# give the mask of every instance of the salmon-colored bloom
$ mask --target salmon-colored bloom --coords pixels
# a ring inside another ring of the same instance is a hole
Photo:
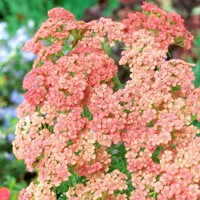
[[[196,200],[200,198],[200,190],[199,186],[200,178],[200,140],[196,137],[197,129],[191,122],[200,119],[200,89],[193,86],[194,75],[192,69],[193,65],[178,59],[166,60],[169,45],[174,44],[190,48],[192,39],[191,34],[185,29],[182,18],[177,14],[165,12],[154,5],[144,3],[142,13],[130,14],[128,18],[119,23],[103,18],[88,23],[75,20],[72,14],[61,8],[55,8],[48,12],[49,18],[38,31],[31,41],[26,44],[23,49],[34,52],[37,56],[32,69],[24,79],[23,88],[27,90],[25,94],[25,102],[20,105],[17,112],[20,119],[16,127],[16,137],[13,143],[13,151],[18,159],[23,159],[29,171],[37,169],[38,173],[37,183],[32,183],[20,192],[19,200],[45,199],[56,200],[55,189],[64,181],[68,181],[70,186],[65,195],[72,200],[118,199],[145,200],[155,198],[162,200],[175,199]],[[119,81],[117,75],[118,67],[125,66],[130,69],[130,78],[123,86]],[[124,144],[123,156],[124,168],[120,166],[121,160],[119,160],[120,171],[112,167],[115,155],[119,153],[117,147]],[[118,64],[113,58],[113,53],[117,46],[124,46]],[[84,183],[71,183],[71,176],[78,176],[84,179]],[[133,185],[135,190],[128,191]]]
[[[4,187],[0,188],[0,200],[9,200],[10,198],[10,190],[8,188]]]

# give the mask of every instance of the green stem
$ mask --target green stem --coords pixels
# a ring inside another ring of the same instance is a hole
[[[73,182],[72,184],[71,176],[69,176],[69,179],[70,187],[73,187]]]
[[[7,59],[0,63],[0,67],[2,67],[6,65],[12,60],[13,60],[14,57],[15,59],[16,54],[16,50],[13,50],[10,55],[9,55]]]
[[[123,89],[123,87],[117,75],[115,75],[116,80],[121,89]]]

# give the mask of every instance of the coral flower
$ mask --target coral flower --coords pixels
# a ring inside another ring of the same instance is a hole
[[[10,196],[10,190],[8,188],[4,187],[0,188],[0,200],[9,200]]]

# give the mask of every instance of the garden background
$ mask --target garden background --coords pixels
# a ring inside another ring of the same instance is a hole
[[[30,53],[23,52],[22,48],[25,42],[32,38],[34,34],[47,17],[48,10],[54,7],[63,7],[73,13],[78,20],[90,21],[94,19],[98,19],[102,16],[111,18],[118,21],[126,17],[128,12],[133,11],[140,10],[141,0],[33,0],[29,1],[25,0],[1,0],[0,3],[0,188],[8,188],[10,192],[10,199],[13,200],[17,199],[18,192],[25,187],[36,177],[36,173],[28,173],[25,166],[22,161],[17,160],[12,153],[12,143],[14,136],[15,125],[17,121],[15,109],[23,100],[22,80],[25,75],[31,68],[35,56]],[[193,68],[196,78],[194,82],[195,87],[200,86],[200,0],[155,0],[145,2],[153,3],[165,10],[170,12],[175,11],[182,15],[185,20],[186,27],[194,36],[194,42],[191,50],[183,50],[183,48],[171,46],[169,58],[180,58],[189,62],[195,63],[196,67]],[[126,80],[128,76],[127,71],[120,71],[119,76],[121,80]],[[0,200],[1,200],[1,189],[0,190]]]

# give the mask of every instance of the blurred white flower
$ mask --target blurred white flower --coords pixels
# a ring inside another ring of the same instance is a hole
[[[4,46],[1,47],[0,45],[0,53],[1,51],[0,56],[0,63],[5,61],[8,57],[10,54],[10,53],[9,49]]]
[[[11,93],[11,97],[10,98],[12,102],[18,104],[22,103],[24,99],[22,94],[17,91],[18,90],[13,90]]]
[[[21,49],[28,40],[30,40],[30,38],[28,34],[27,29],[24,27],[19,28],[16,32],[15,36],[11,38],[9,38],[9,36],[7,32],[6,31],[7,23],[5,22],[1,22],[0,25],[0,52],[1,50],[0,59],[0,63],[5,63],[9,62],[9,60],[13,59],[13,55],[17,54],[16,53],[16,49],[20,49],[21,56],[22,56],[25,61],[30,61],[34,60],[36,56],[33,53],[29,52],[25,52],[21,50]],[[29,20],[27,26],[29,27],[27,28],[32,28],[34,26],[34,22],[33,20]]]
[[[28,26],[31,30],[35,25],[35,24],[34,20],[28,20]]]
[[[25,28],[23,27],[19,29],[18,29],[15,36],[8,41],[8,46],[12,49],[21,48],[24,44],[24,43],[30,39],[30,38],[27,33]]]
[[[0,40],[6,40],[10,37],[9,36],[6,30],[7,24],[6,22],[0,22]]]
[[[31,61],[35,59],[36,58],[35,54],[34,54],[30,52],[26,52],[22,51],[22,55],[23,59],[27,61]]]

